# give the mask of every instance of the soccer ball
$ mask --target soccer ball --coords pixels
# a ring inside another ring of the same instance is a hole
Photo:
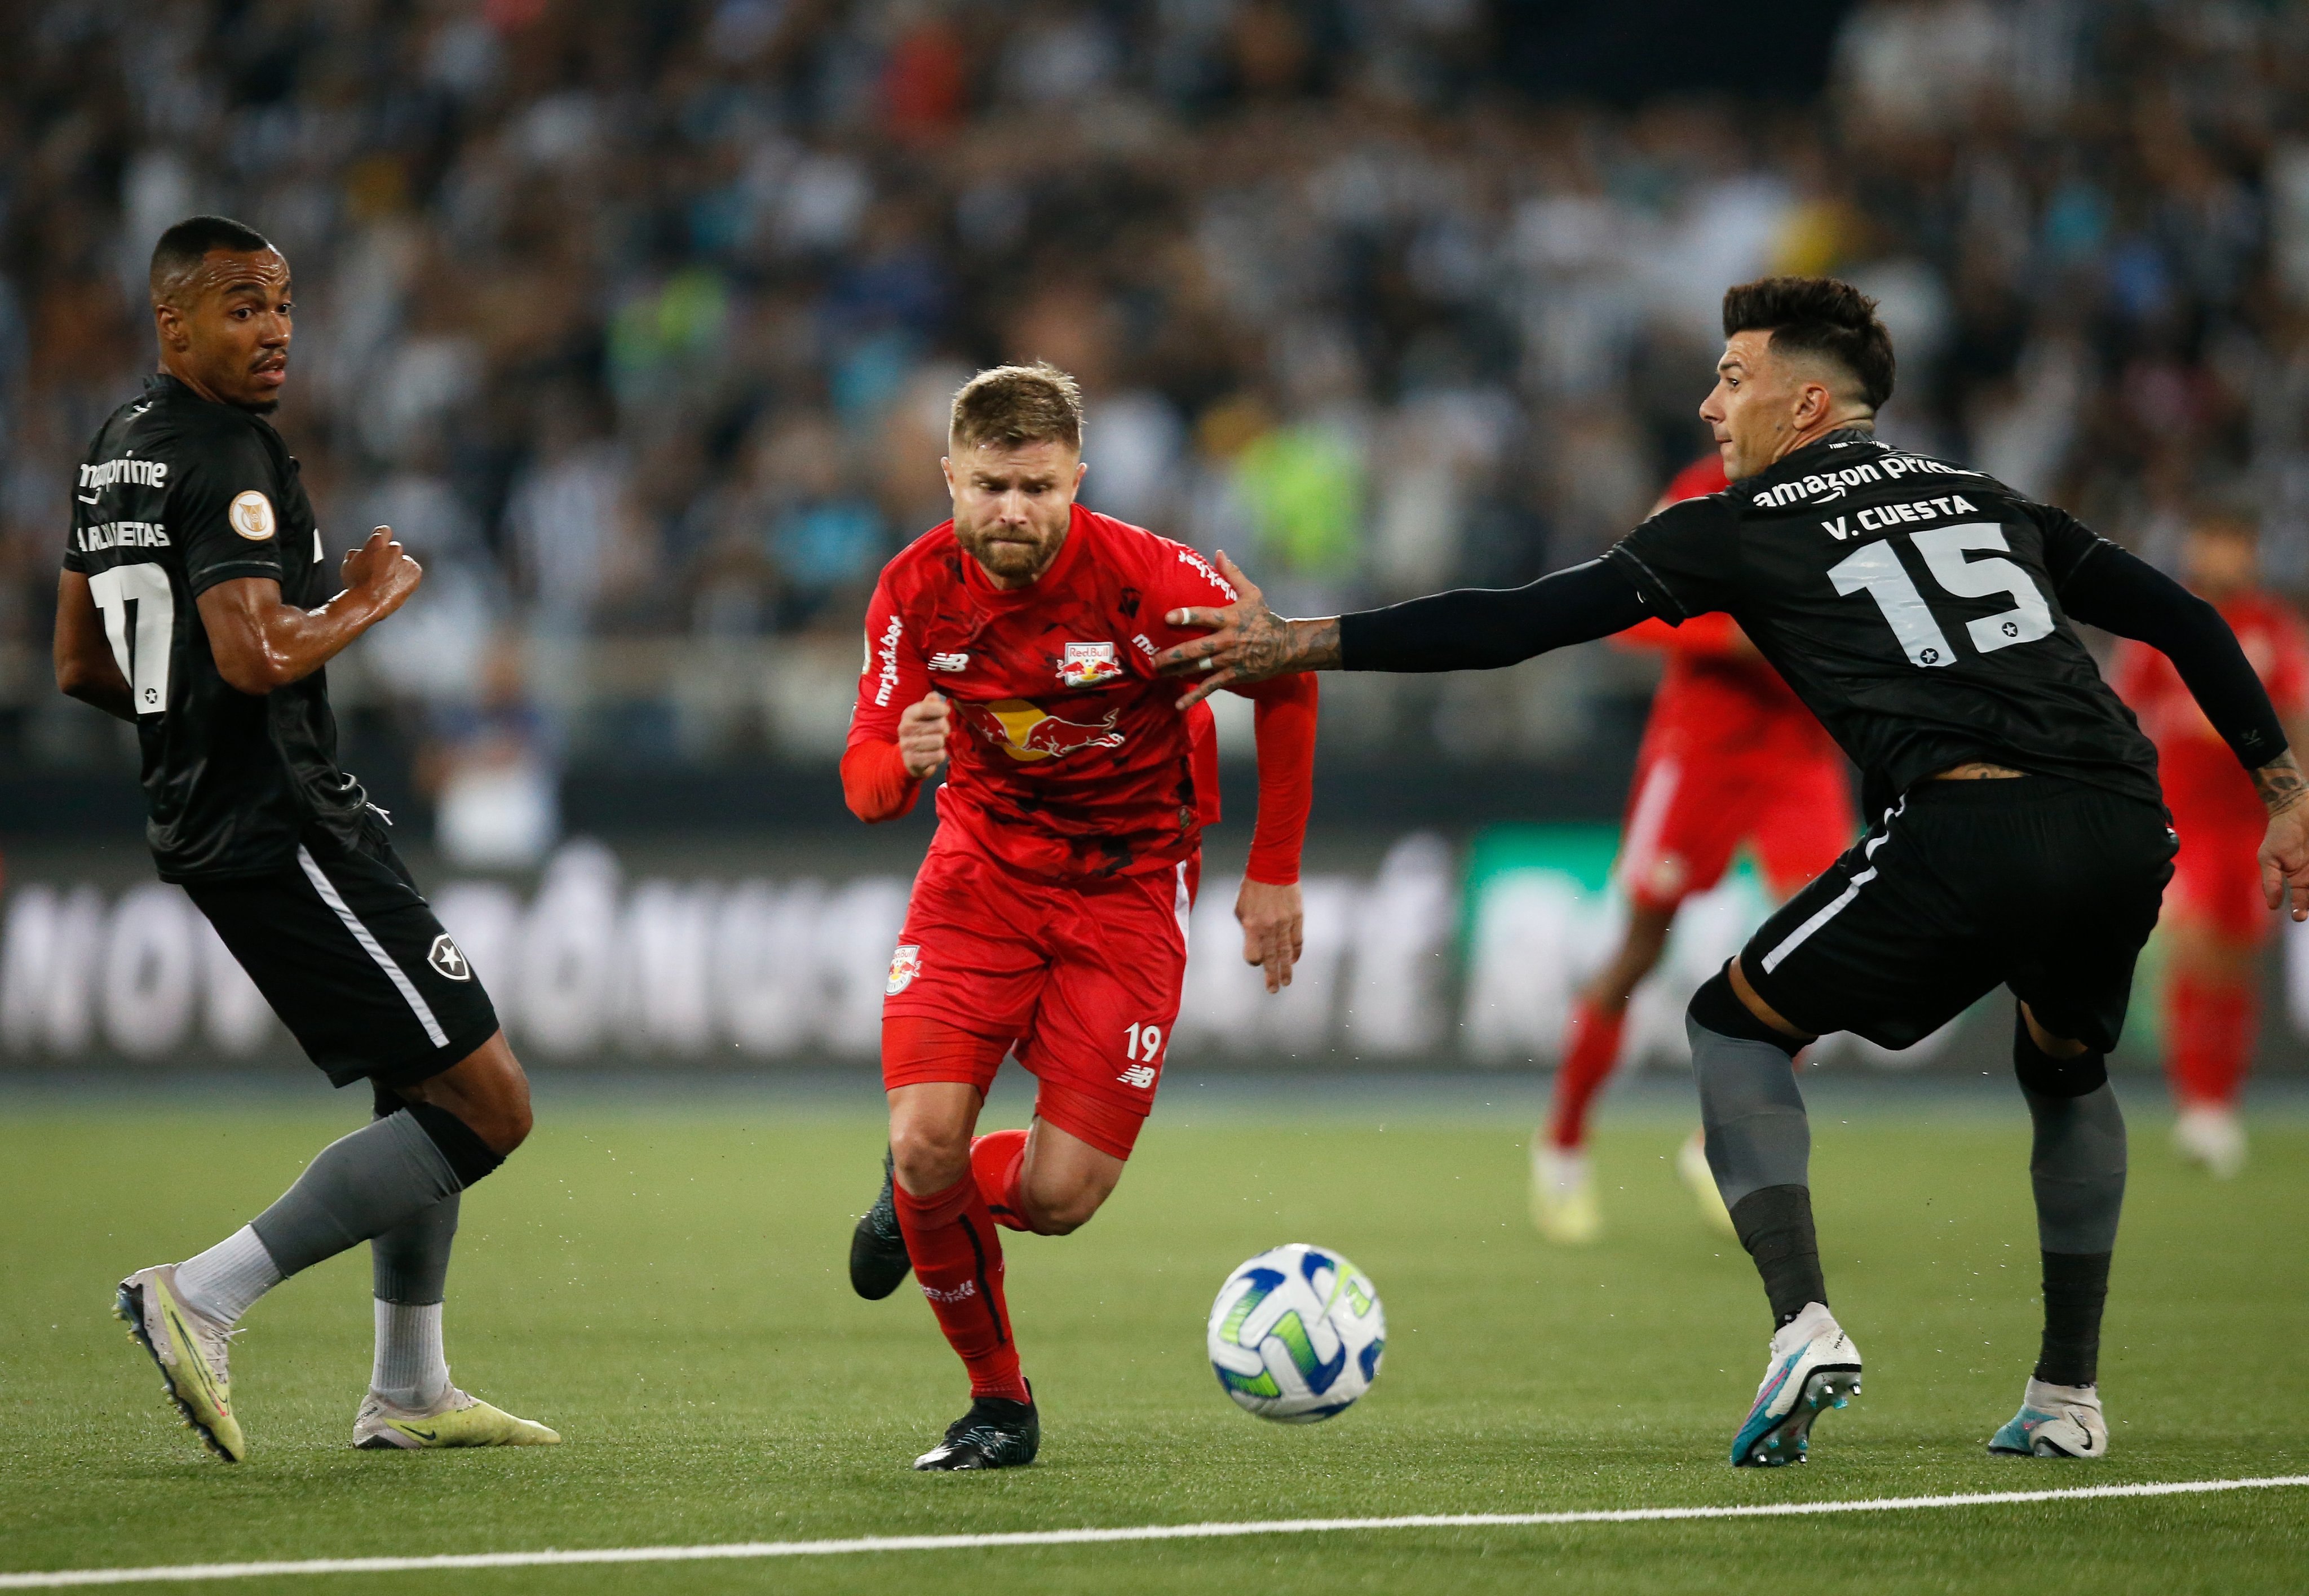
[[[1379,1370],[1386,1338],[1383,1310],[1372,1282],[1336,1251],[1292,1243],[1260,1254],[1234,1269],[1223,1286],[1210,1312],[1206,1338],[1210,1360],[1222,1389],[1248,1412],[1279,1422],[1312,1424],[1349,1408],[1369,1389]]]

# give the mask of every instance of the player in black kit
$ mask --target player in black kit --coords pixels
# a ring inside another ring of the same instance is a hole
[[[1510,591],[1457,591],[1344,617],[1282,621],[1230,565],[1240,601],[1171,618],[1215,630],[1161,657],[1164,669],[1198,677],[1195,694],[1293,669],[1440,670],[1494,668],[1659,617],[1728,611],[1862,770],[1873,826],[1860,843],[1772,916],[1687,1011],[1709,1162],[1740,1237],[1761,1273],[1777,1324],[1764,1382],[1730,1449],[1735,1466],[1801,1461],[1814,1418],[1859,1391],[1860,1356],[1829,1312],[1810,1206],[1808,1121],[1788,1061],[1812,1037],[1846,1029],[1892,1048],[1920,1040],[2001,982],[2015,993],[2014,1065],[2036,1127],[2031,1165],[2042,1253],[2045,1330],[2019,1412],[1990,1442],[2002,1454],[2099,1457],[2109,1443],[2096,1379],[2099,1329],[2125,1174],[2124,1126],[2106,1078],[2139,950],[2154,925],[2175,847],[2149,745],[2098,673],[2071,623],[2090,623],[2162,650],[2256,782],[2270,814],[2261,860],[2269,905],[2309,920],[2309,804],[2276,714],[2232,634],[2211,607],[2059,510],[2029,502],[1987,477],[1881,443],[1872,418],[1893,390],[1893,349],[1869,298],[1833,280],[1777,278],[1728,291],[1717,385],[1702,408],[1734,485],[1723,493],[1668,506],[1596,560]]]
[[[481,985],[412,883],[359,785],[339,768],[323,666],[415,591],[422,573],[383,527],[344,559],[336,591],[297,464],[267,421],[285,382],[291,331],[290,273],[281,255],[249,228],[204,216],[171,227],[155,247],[150,278],[161,370],[102,427],[80,469],[74,518],[59,586],[54,660],[59,688],[138,727],[151,849],[162,879],[181,884],[312,1059],[337,1086],[366,1078],[376,1093],[373,1122],[325,1149],[280,1200],[221,1244],[180,1264],[140,1269],[120,1283],[117,1309],[160,1369],[169,1398],[212,1451],[238,1462],[247,1448],[230,1396],[227,1337],[249,1304],[282,1279],[367,1239],[373,1245],[376,1354],[371,1389],[357,1413],[353,1445],[368,1449],[554,1443],[555,1432],[479,1402],[452,1385],[442,1350],[440,1304],[461,1191],[496,1169],[531,1129],[528,1088]]]

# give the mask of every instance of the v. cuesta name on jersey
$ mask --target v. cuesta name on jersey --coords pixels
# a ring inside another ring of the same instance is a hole
[[[1978,514],[1976,506],[1959,495],[1862,508],[1855,514],[1823,520],[1820,525],[1838,541],[1846,540],[1858,531],[1885,531],[1903,522],[1925,522],[1954,514]]]

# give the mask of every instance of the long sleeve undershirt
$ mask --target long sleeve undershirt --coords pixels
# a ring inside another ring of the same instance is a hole
[[[1341,669],[1405,673],[1501,668],[1554,649],[1609,635],[1640,622],[1652,613],[1630,581],[1600,559],[1563,570],[1518,589],[1456,591],[1340,617]],[[2070,617],[2143,643],[2166,654],[2209,720],[2248,771],[2267,764],[2287,748],[2285,732],[2269,696],[2227,624],[2213,606],[2114,544],[2102,544],[2075,566],[2058,594]]]
[[[1342,669],[1405,673],[1493,669],[1508,666],[1552,650],[1610,635],[1636,625],[1654,614],[1631,582],[1603,560],[1596,560],[1555,573],[1520,588],[1507,590],[1458,590],[1340,617]]]
[[[2246,770],[2259,770],[2286,750],[2288,739],[2269,694],[2218,608],[2114,544],[2103,544],[2076,567],[2059,594],[2070,617],[2142,643],[2166,654],[2207,718]]]

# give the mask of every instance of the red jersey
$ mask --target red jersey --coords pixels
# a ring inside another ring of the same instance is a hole
[[[869,744],[894,745],[903,711],[935,689],[953,704],[955,721],[938,815],[1006,865],[1064,881],[1168,870],[1198,850],[1202,827],[1219,819],[1216,751],[1208,705],[1177,711],[1182,684],[1155,676],[1152,661],[1161,650],[1202,634],[1170,626],[1163,617],[1174,608],[1225,606],[1237,595],[1196,550],[1076,505],[1066,540],[1050,569],[1025,589],[998,589],[945,523],[921,537],[884,567],[868,610],[865,659],[849,741],[852,755]],[[1250,873],[1259,880],[1294,882],[1312,745],[1313,680],[1289,676],[1245,689],[1263,712],[1287,703],[1305,712],[1293,738],[1297,771],[1261,770],[1262,806]],[[1276,781],[1293,788],[1284,802],[1268,804]]]
[[[1655,733],[1673,732],[1694,755],[1720,761],[1753,755],[1768,762],[1842,756],[1830,738],[1770,664],[1748,647],[1729,615],[1713,613],[1693,617],[1678,628],[1654,618],[1616,635],[1620,646],[1659,650],[1666,655],[1665,673],[1653,702],[1649,724]],[[1680,470],[1661,496],[1660,505],[1724,491],[1730,486],[1719,456],[1710,453]]]
[[[2113,684],[2158,750],[2159,777],[2169,806],[2180,815],[2213,823],[2229,822],[2257,833],[2266,822],[2266,812],[2253,781],[2205,717],[2166,656],[2143,643],[2123,639],[2112,666]],[[2246,591],[2217,605],[2266,689],[2280,718],[2290,723],[2300,716],[2309,697],[2309,635],[2291,607],[2266,593]]]

